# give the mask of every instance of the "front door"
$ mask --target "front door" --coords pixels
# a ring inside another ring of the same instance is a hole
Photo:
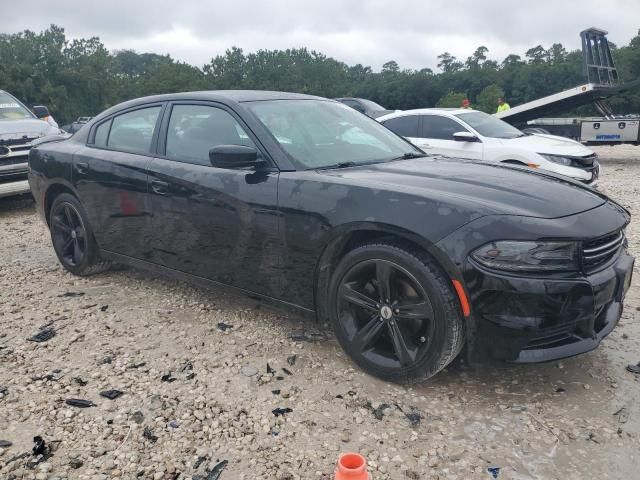
[[[418,138],[414,140],[414,143],[427,152],[451,157],[469,159],[477,159],[479,160],[483,158],[483,144],[479,142],[456,141],[453,137],[454,133],[461,132],[469,132],[464,126],[453,119],[435,114],[429,115],[422,115]]]
[[[89,221],[99,246],[106,246],[109,251],[136,258],[148,258],[150,251],[150,203],[147,187],[147,168],[152,159],[152,152],[162,105],[155,104],[138,108],[107,119],[94,127],[89,137],[89,142],[74,154],[72,180],[89,217]]]
[[[253,138],[233,113],[224,107],[205,103],[193,104],[175,103],[168,109],[164,119],[158,154],[149,165],[149,182],[152,196],[153,258],[155,262],[170,268],[265,295],[277,295],[280,286],[276,272],[280,262],[279,219],[277,207],[278,170],[269,167],[263,170],[231,169],[214,168],[209,161],[209,150],[216,145],[240,145],[257,147]]]

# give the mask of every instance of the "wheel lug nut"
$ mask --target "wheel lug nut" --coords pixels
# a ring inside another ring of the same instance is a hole
[[[399,309],[395,309],[394,311],[396,314],[400,313],[400,310]]]
[[[422,337],[421,336],[419,340],[421,343],[425,343],[426,342],[426,338],[423,336]]]

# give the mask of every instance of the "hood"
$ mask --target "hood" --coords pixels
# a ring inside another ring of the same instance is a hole
[[[52,126],[45,121],[37,119],[21,119],[19,120],[0,120],[0,139],[9,139],[20,138],[24,136],[31,137],[29,138],[57,134],[60,130]]]
[[[501,143],[505,146],[511,146],[515,148],[521,148],[531,152],[556,155],[563,155],[575,157],[583,157],[593,155],[594,152],[580,143],[570,139],[558,136],[542,134],[533,134],[525,136],[511,139],[500,139]]]
[[[516,215],[543,218],[556,218],[571,215],[598,207],[607,201],[607,197],[575,181],[549,173],[490,162],[471,161],[438,157],[427,157],[417,159],[389,162],[372,165],[340,169],[320,170],[320,174],[338,177],[355,186],[360,185],[375,189],[395,191],[401,194],[417,195],[432,201],[442,202],[443,207],[460,207],[487,215],[492,214]]]

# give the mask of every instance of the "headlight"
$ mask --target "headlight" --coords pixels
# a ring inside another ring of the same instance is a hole
[[[572,158],[561,156],[546,154],[538,154],[547,160],[564,166],[574,166],[574,161]]]
[[[545,272],[578,271],[578,247],[576,242],[516,241],[497,241],[486,244],[471,253],[471,257],[482,265],[489,268],[517,272]]]

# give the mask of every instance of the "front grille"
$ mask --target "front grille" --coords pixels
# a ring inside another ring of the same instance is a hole
[[[583,242],[582,259],[583,267],[586,272],[592,272],[606,265],[618,255],[624,243],[625,239],[623,231],[618,231],[600,238]]]

